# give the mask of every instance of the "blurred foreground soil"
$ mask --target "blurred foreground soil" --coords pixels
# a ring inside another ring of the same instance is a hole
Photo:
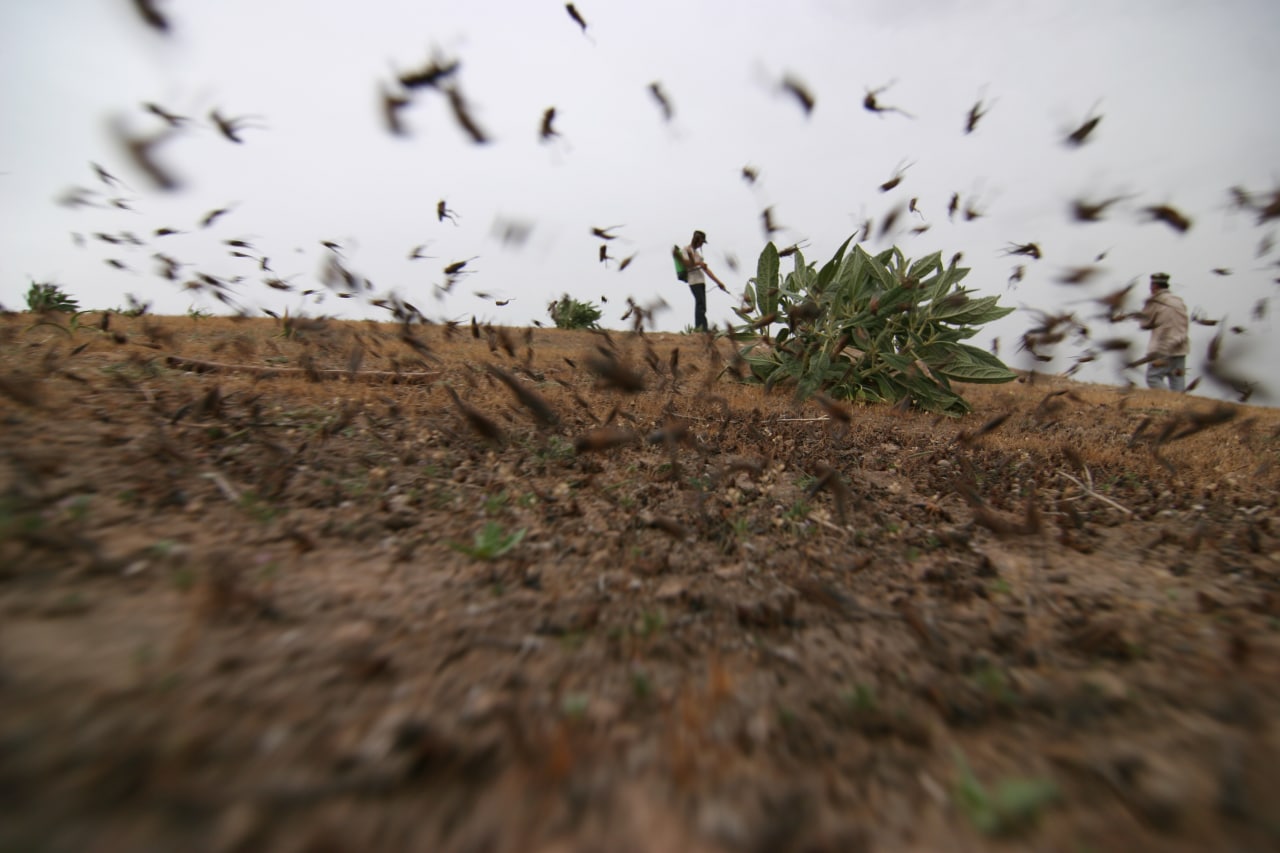
[[[392,325],[177,318],[0,318],[0,849],[33,851],[700,850],[1255,850],[1280,846],[1280,530],[1277,512],[1280,411],[1048,379],[965,390],[976,411],[958,420],[878,405],[828,409],[734,380],[731,343],[686,335],[425,328],[410,342]]]

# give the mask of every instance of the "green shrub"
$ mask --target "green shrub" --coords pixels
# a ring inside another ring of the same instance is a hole
[[[911,263],[896,246],[872,257],[857,244],[848,252],[851,236],[821,270],[805,262],[801,252],[795,251],[795,271],[780,277],[778,249],[770,242],[760,256],[756,278],[747,287],[744,306],[734,310],[745,323],[734,330],[736,339],[757,331],[765,333],[740,350],[755,379],[766,384],[793,383],[802,399],[821,391],[834,398],[896,403],[906,398],[924,410],[961,415],[971,407],[951,386],[951,382],[999,383],[1014,380],[1017,375],[988,351],[963,343],[982,325],[1007,315],[1014,309],[997,305],[998,296],[973,298],[958,284],[970,270],[941,264],[941,252]],[[780,324],[770,345],[767,332]]]
[[[56,283],[39,283],[33,281],[26,295],[26,302],[29,310],[38,313],[50,312],[75,313],[79,311],[78,301],[66,293]]]
[[[579,301],[570,297],[566,294],[558,301],[551,303],[548,308],[549,315],[559,329],[593,329],[598,327],[598,322],[602,315],[602,310],[592,303]]]

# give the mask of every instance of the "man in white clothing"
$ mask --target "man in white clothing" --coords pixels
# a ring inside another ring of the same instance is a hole
[[[709,276],[722,289],[726,288],[708,267],[700,251],[701,247],[707,242],[705,232],[695,229],[690,243],[683,250],[687,272],[687,282],[693,295],[695,303],[694,329],[700,331],[706,331],[708,327],[706,317],[706,277]]]
[[[1143,328],[1152,331],[1147,352],[1146,382],[1149,388],[1164,388],[1167,379],[1169,389],[1180,392],[1185,390],[1186,378],[1186,359],[1189,349],[1189,321],[1185,301],[1169,292],[1169,274],[1156,272],[1150,278],[1150,296],[1138,315]]]

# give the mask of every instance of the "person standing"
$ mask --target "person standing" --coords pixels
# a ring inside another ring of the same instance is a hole
[[[1186,388],[1186,356],[1189,350],[1189,321],[1185,301],[1169,292],[1169,274],[1155,272],[1150,279],[1150,295],[1138,316],[1144,329],[1150,330],[1151,335],[1147,350],[1146,382],[1149,389],[1165,388],[1166,379],[1170,390],[1181,392]]]
[[[690,243],[683,250],[687,272],[687,282],[693,295],[695,304],[694,317],[694,328],[698,331],[704,331],[708,329],[706,315],[706,277],[709,276],[722,290],[726,288],[708,267],[700,251],[701,247],[707,242],[705,232],[695,229]]]

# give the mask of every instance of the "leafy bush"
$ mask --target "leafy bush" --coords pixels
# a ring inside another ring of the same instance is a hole
[[[850,252],[851,236],[821,270],[805,263],[802,253],[796,250],[794,271],[781,278],[779,251],[769,242],[759,258],[756,278],[747,287],[744,306],[734,310],[745,323],[733,331],[738,338],[764,332],[740,351],[755,378],[768,386],[793,381],[801,398],[822,391],[834,398],[895,403],[906,398],[925,410],[959,415],[970,410],[969,404],[951,388],[951,382],[998,383],[1014,380],[1017,375],[990,352],[961,342],[977,333],[977,327],[1009,314],[1014,309],[997,305],[998,296],[969,298],[970,291],[958,285],[970,270],[956,266],[942,267],[940,251],[912,263],[895,247],[873,256],[855,244]],[[781,325],[769,345],[768,332],[776,323]]]
[[[598,327],[598,322],[602,315],[602,310],[592,303],[579,301],[570,297],[566,293],[559,301],[551,303],[548,308],[549,315],[559,329],[592,329]]]
[[[39,283],[33,281],[26,295],[26,302],[29,310],[38,313],[50,312],[73,313],[79,312],[79,305],[78,301],[66,293],[56,283]]]

